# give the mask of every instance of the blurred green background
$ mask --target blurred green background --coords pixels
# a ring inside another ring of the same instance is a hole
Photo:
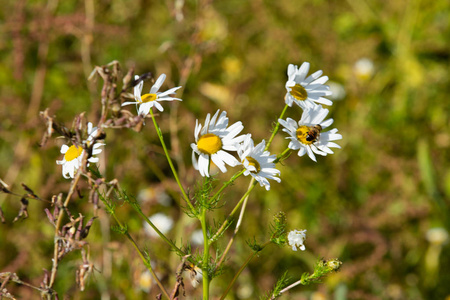
[[[290,229],[307,229],[307,251],[300,253],[274,247],[266,248],[242,274],[228,299],[255,299],[270,289],[286,269],[293,279],[310,270],[317,258],[340,258],[343,268],[320,284],[295,289],[281,299],[450,299],[450,255],[448,242],[450,193],[449,59],[450,5],[447,0],[347,1],[232,0],[224,1],[149,1],[0,0],[0,100],[0,178],[21,194],[20,183],[24,182],[44,199],[68,190],[69,181],[62,178],[60,167],[55,164],[63,140],[52,139],[43,147],[38,147],[45,128],[38,112],[46,108],[70,128],[75,115],[85,111],[87,119],[95,124],[99,116],[101,83],[88,83],[87,79],[94,66],[119,60],[125,73],[132,66],[136,73],[168,74],[164,88],[182,85],[182,103],[163,103],[165,112],[157,116],[185,184],[192,191],[200,175],[191,167],[191,146],[196,117],[202,123],[206,115],[219,109],[227,111],[231,123],[241,120],[256,142],[269,137],[271,127],[283,108],[287,65],[311,62],[311,71],[322,69],[337,97],[329,112],[343,138],[334,155],[318,158],[318,163],[293,155],[281,167],[281,184],[273,183],[269,192],[259,188],[252,194],[241,234],[230,252],[232,257],[223,275],[213,281],[213,294],[220,294],[250,251],[244,240],[254,237],[261,240],[268,237],[267,223],[278,210],[286,212]],[[198,224],[184,215],[176,202],[176,187],[164,158],[151,122],[139,133],[129,130],[109,130],[100,168],[108,179],[117,178],[125,189],[139,198],[147,215],[162,211],[177,222],[168,235],[178,242],[188,243]],[[90,258],[97,270],[89,280],[85,292],[77,291],[74,272],[80,261],[79,253],[72,253],[62,261],[55,287],[61,296],[78,299],[147,299],[159,291],[145,280],[145,268],[130,243],[110,230],[109,217],[102,210],[87,239],[90,244]],[[31,200],[29,219],[11,223],[20,208],[19,198],[0,196],[0,204],[7,222],[0,224],[0,272],[15,272],[25,281],[38,285],[43,279],[43,268],[50,270],[54,232],[43,211],[47,204]],[[125,205],[117,210],[141,246],[147,245],[155,258],[157,272],[170,290],[179,260],[165,245],[143,233],[141,219]],[[214,217],[219,221],[245,190],[249,178],[244,178],[225,195],[226,204]],[[92,216],[92,206],[85,197],[72,202],[70,210]],[[37,298],[39,294],[25,287],[9,284],[7,289],[23,299]],[[276,154],[285,149],[287,142],[281,132],[270,150]],[[186,282],[187,299],[201,299],[200,289],[195,290]],[[294,106],[287,115],[298,120],[302,111]],[[144,90],[151,88],[151,83],[145,83]],[[225,179],[233,172],[218,177]]]

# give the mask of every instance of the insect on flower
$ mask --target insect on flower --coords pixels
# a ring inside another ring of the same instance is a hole
[[[322,132],[322,127],[320,124],[314,125],[316,126],[311,127],[310,131],[307,132],[306,140],[309,142],[313,142],[317,141],[320,135],[321,130]]]

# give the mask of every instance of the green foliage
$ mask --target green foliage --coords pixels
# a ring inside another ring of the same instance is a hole
[[[255,252],[259,252],[264,248],[263,245],[259,244],[256,240],[256,238],[253,238],[253,240],[249,239],[250,240],[246,240],[247,245]]]
[[[126,235],[128,233],[128,229],[127,225],[112,225],[111,228],[114,232],[124,235]]]
[[[332,260],[325,260],[321,259],[316,263],[313,274],[306,273],[306,272],[302,274],[300,282],[303,285],[308,285],[312,283],[320,283],[323,277],[324,277],[330,273],[339,270],[339,269],[342,264],[343,263],[336,259]]]
[[[273,289],[265,294],[265,295],[260,297],[261,300],[266,300],[275,299],[279,297],[282,290],[288,286],[291,279],[289,276],[287,270],[277,281]]]
[[[283,212],[278,212],[273,218],[273,222],[270,226],[271,238],[270,237],[271,242],[280,246],[282,246],[286,244],[286,229],[287,225],[286,214]]]

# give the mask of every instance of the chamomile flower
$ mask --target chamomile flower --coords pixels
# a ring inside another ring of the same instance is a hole
[[[181,86],[172,88],[164,92],[158,92],[162,85],[166,77],[166,74],[161,74],[154,84],[151,88],[148,94],[142,95],[143,81],[140,81],[134,88],[134,96],[136,101],[132,102],[125,102],[121,105],[123,106],[132,104],[136,104],[137,109],[139,115],[146,116],[150,111],[151,107],[155,107],[161,112],[164,110],[159,101],[171,101],[175,100],[181,101],[183,100],[169,96],[175,94],[176,91],[181,88]],[[135,80],[139,79],[139,75],[135,75]]]
[[[354,71],[356,75],[356,77],[362,81],[366,81],[370,79],[373,75],[375,72],[375,67],[373,61],[368,58],[360,58],[354,65]]]
[[[315,102],[321,104],[328,105],[332,105],[332,101],[328,99],[324,98],[324,96],[329,96],[332,94],[327,85],[324,84],[329,80],[327,76],[321,76],[323,72],[320,70],[307,77],[310,66],[309,62],[305,62],[299,67],[290,63],[287,70],[288,80],[285,86],[287,90],[285,98],[285,102],[290,108],[294,102],[303,109],[315,106]]]
[[[326,132],[322,132],[323,129],[329,126],[333,123],[333,119],[324,120],[328,113],[328,109],[324,109],[321,105],[317,105],[312,108],[306,108],[303,112],[301,119],[298,123],[294,119],[288,118],[285,120],[279,119],[280,124],[285,128],[282,129],[290,135],[289,139],[291,140],[288,146],[290,149],[299,150],[298,156],[302,156],[306,154],[314,161],[316,161],[315,154],[324,156],[335,153],[329,147],[340,148],[340,146],[332,141],[338,140],[342,139],[342,135],[337,133],[337,128]]]
[[[172,229],[174,222],[172,218],[168,216],[163,213],[157,213],[149,217],[149,219],[158,229],[162,234],[166,234]],[[159,237],[159,235],[145,220],[143,223],[145,233],[151,237]]]
[[[290,246],[291,246],[293,251],[297,251],[297,248],[303,251],[305,250],[304,242],[306,238],[306,230],[292,230],[294,231],[290,231],[288,235],[288,242]]]
[[[345,98],[346,96],[346,91],[343,85],[337,82],[331,81],[329,82],[328,83],[331,93],[333,94],[329,97],[333,100],[341,100]]]
[[[140,274],[138,281],[138,285],[140,289],[147,293],[149,293],[151,288],[153,285],[153,279],[151,274],[150,271],[146,270]]]
[[[446,244],[449,238],[449,235],[445,228],[440,227],[436,227],[436,228],[429,229],[426,233],[426,239],[432,244],[437,245],[441,245]]]
[[[62,165],[62,173],[64,178],[74,178],[75,173],[80,167],[82,163],[82,158],[84,154],[84,150],[82,146],[78,146],[74,145],[70,146],[62,145],[60,152],[65,155],[62,160],[58,160],[55,162],[59,165]],[[97,128],[93,126],[89,121],[87,130],[88,136],[87,140],[83,142],[83,144],[87,143],[89,147],[89,144],[97,133]],[[102,150],[98,149],[105,144],[101,143],[94,143],[92,150],[92,155],[100,154]],[[97,163],[100,159],[97,157],[93,157],[93,156],[87,159],[88,163]]]
[[[265,142],[264,140],[255,147],[252,139],[249,133],[244,140],[242,144],[239,145],[238,152],[239,157],[245,169],[244,174],[246,176],[250,175],[256,179],[259,183],[261,187],[264,186],[266,190],[270,190],[270,184],[268,178],[279,182],[282,180],[278,177],[281,172],[275,168],[275,163],[272,162],[276,159],[276,155],[270,155],[270,151],[264,151],[265,146]]]
[[[233,167],[241,163],[236,158],[226,151],[237,151],[237,146],[245,137],[243,135],[236,137],[243,129],[242,122],[239,121],[228,127],[228,119],[224,110],[219,116],[219,109],[211,119],[208,113],[203,127],[196,119],[195,136],[195,143],[190,144],[193,150],[192,155],[193,167],[198,170],[203,177],[209,177],[209,168],[210,160],[223,172],[227,171],[225,164]],[[199,155],[198,162],[195,154]]]

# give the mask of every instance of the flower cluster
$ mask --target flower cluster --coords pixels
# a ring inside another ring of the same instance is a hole
[[[138,82],[134,87],[134,97],[136,101],[130,102],[124,102],[122,106],[133,104],[135,104],[139,115],[145,118],[149,113],[153,106],[154,107],[162,112],[163,108],[159,102],[162,101],[171,101],[175,100],[182,101],[182,100],[171,96],[182,86],[172,88],[164,92],[158,92],[164,82],[166,77],[166,74],[161,74],[151,88],[148,94],[142,95],[143,83],[140,76],[136,75],[134,80]],[[81,166],[84,153],[83,146],[89,143],[97,133],[97,128],[95,127],[89,121],[87,130],[88,138],[84,141],[82,146],[78,145],[67,146],[66,144],[62,145],[60,152],[64,155],[63,159],[55,162],[59,165],[62,165],[62,173],[65,179],[74,178],[75,173]],[[95,143],[93,146],[92,155],[100,154],[102,150],[98,148],[103,146],[103,143]],[[94,156],[87,158],[87,166],[91,163],[96,163],[100,160]]]
[[[250,134],[238,136],[243,129],[242,121],[237,122],[228,127],[228,120],[226,112],[218,112],[211,118],[209,113],[203,126],[197,121],[195,129],[195,143],[191,143],[193,164],[202,176],[210,177],[210,163],[214,163],[222,172],[227,172],[226,165],[233,167],[239,165],[244,167],[244,175],[250,175],[269,191],[270,187],[269,179],[280,182],[280,171],[275,168],[276,156],[269,153],[264,140],[255,147]],[[308,155],[313,161],[317,161],[315,154],[325,156],[334,152],[329,148],[341,148],[334,141],[342,139],[341,135],[337,133],[337,129],[321,132],[333,123],[333,119],[325,119],[329,111],[321,105],[332,105],[332,101],[324,97],[332,94],[329,88],[325,83],[329,80],[327,76],[322,76],[321,70],[308,76],[310,64],[305,62],[300,67],[290,64],[287,71],[288,79],[285,86],[287,91],[285,98],[286,105],[290,107],[294,103],[303,109],[303,114],[298,122],[290,118],[277,120],[284,127],[283,131],[289,134],[290,141],[288,148],[292,150],[298,150],[298,156]],[[239,158],[239,162],[230,152],[237,151]]]
[[[299,249],[303,251],[305,250],[304,242],[306,238],[306,230],[292,230],[294,231],[290,231],[288,235],[288,242],[290,246],[291,246],[293,251],[297,251],[297,249]]]
[[[214,116],[210,119],[210,114],[207,115],[204,126],[196,122],[195,133],[195,143],[191,143],[192,153],[192,157],[194,168],[198,170],[202,176],[210,177],[209,170],[211,161],[223,172],[227,171],[225,164],[233,167],[239,165],[243,165],[245,169],[244,174],[246,176],[250,175],[269,191],[271,185],[267,179],[273,179],[280,183],[281,179],[276,175],[280,175],[280,171],[274,168],[276,156],[265,150],[265,141],[263,141],[255,147],[250,134],[237,136],[243,129],[242,122],[239,121],[228,127],[228,121],[225,110],[219,115],[219,109]],[[228,152],[231,151],[237,151],[239,155],[240,161]],[[197,161],[196,155],[199,156]]]
[[[324,84],[328,81],[328,76],[322,76],[322,71],[320,70],[307,77],[310,65],[305,61],[299,68],[291,64],[288,67],[288,80],[286,84],[286,90],[285,103],[291,107],[293,102],[303,109],[303,114],[298,122],[290,118],[277,120],[284,127],[283,131],[289,134],[290,143],[288,147],[293,150],[298,150],[298,156],[308,155],[313,161],[317,161],[314,154],[325,156],[334,152],[329,148],[340,148],[340,146],[332,141],[343,139],[342,135],[337,133],[337,128],[326,132],[321,131],[328,127],[333,123],[333,119],[325,119],[329,111],[328,109],[324,109],[321,104],[328,105],[332,105],[332,101],[323,97],[332,95],[328,86]]]

